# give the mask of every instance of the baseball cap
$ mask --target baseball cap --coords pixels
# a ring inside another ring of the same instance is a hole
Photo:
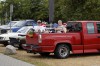
[[[41,20],[36,21],[39,23],[41,23]]]

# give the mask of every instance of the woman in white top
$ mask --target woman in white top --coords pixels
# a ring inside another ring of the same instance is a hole
[[[55,29],[57,33],[66,33],[67,31],[65,27],[63,25],[61,20],[58,20],[58,27],[56,28]]]

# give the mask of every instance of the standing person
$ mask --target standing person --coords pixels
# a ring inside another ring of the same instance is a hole
[[[38,20],[37,22],[37,26],[34,26],[35,32],[44,32],[46,28],[47,27],[43,27],[42,24],[41,20]]]
[[[67,31],[65,27],[63,25],[61,20],[58,20],[58,27],[56,28],[55,29],[57,33],[66,33]]]

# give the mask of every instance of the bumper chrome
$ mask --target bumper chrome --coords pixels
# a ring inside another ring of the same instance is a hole
[[[37,51],[40,47],[38,45],[28,44],[22,44],[22,47],[26,50],[28,51],[26,52],[31,52],[35,50]]]

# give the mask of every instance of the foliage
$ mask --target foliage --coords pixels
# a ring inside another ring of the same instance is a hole
[[[72,20],[100,20],[99,16],[100,18],[99,12],[100,14],[100,0],[60,0],[62,1],[59,0],[57,3],[57,0],[55,0],[56,7],[55,5],[56,9],[55,7],[55,12],[57,20],[60,19],[61,19],[65,21]]]
[[[100,0],[55,0],[55,9],[54,20],[55,22],[60,19],[64,21],[73,20],[100,20],[99,16],[100,18],[99,12],[100,14]],[[11,4],[15,5],[14,6],[13,16],[13,20],[18,19],[32,19],[37,20],[39,19],[48,21],[49,15],[48,0],[6,0],[6,2],[1,2],[0,5],[0,18],[4,18],[3,19],[5,18],[5,13],[7,13],[7,17],[9,18],[10,3]]]

